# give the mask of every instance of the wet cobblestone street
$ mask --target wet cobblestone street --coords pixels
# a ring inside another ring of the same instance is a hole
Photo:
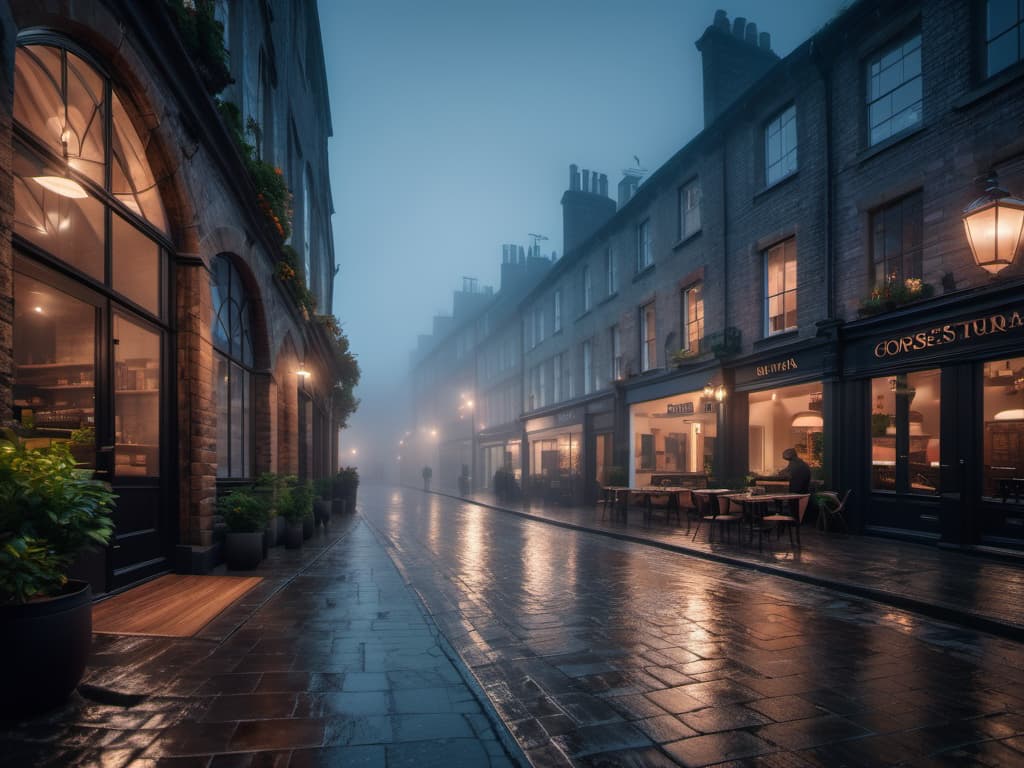
[[[1024,765],[1024,648],[1018,643],[931,620],[876,603],[747,569],[710,562],[644,545],[547,525],[442,496],[367,488],[361,500],[362,513],[379,534],[453,646],[457,649],[534,765],[701,765],[718,764],[783,766],[968,765]]]

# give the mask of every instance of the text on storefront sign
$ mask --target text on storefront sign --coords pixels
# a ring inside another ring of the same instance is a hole
[[[946,344],[970,340],[989,335],[1003,333],[1013,330],[1024,328],[1024,320],[1019,312],[1015,311],[946,324],[899,337],[883,340],[874,346],[874,357],[881,359],[900,355]]]
[[[671,404],[667,404],[667,415],[685,415],[694,413],[694,407],[692,402],[683,402],[685,403]]]
[[[759,378],[779,373],[797,370],[799,366],[795,358],[791,357],[790,358],[762,365],[756,366],[755,371],[756,376]]]

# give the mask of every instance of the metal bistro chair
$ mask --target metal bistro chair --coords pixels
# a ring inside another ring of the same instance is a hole
[[[744,515],[728,512],[729,506],[729,499],[721,496],[714,498],[707,494],[694,494],[693,498],[697,500],[697,507],[699,514],[698,525],[693,535],[693,540],[695,540],[701,525],[705,521],[709,523],[709,533],[708,538],[709,544],[713,539],[713,531],[715,526],[727,526],[735,523],[738,531]]]
[[[818,504],[819,515],[818,513],[817,527],[826,532],[837,526],[841,526],[844,533],[849,531],[844,516],[847,502],[852,491],[848,489],[840,500],[838,493],[830,491],[819,493]]]
[[[763,516],[762,522],[775,524],[777,528],[777,539],[781,533],[781,529],[785,527],[789,535],[791,548],[793,544],[793,529],[796,528],[796,547],[801,546],[799,529],[805,515],[810,498],[810,493],[800,496],[796,501],[796,508],[795,513],[781,511],[777,513]],[[792,509],[792,503],[784,505]]]

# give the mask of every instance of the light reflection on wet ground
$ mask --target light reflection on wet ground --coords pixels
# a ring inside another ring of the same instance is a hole
[[[405,490],[397,498],[365,489],[361,506],[366,518],[386,536],[404,570],[532,760],[539,765],[700,765],[740,759],[785,759],[785,765],[872,765],[919,759],[937,752],[947,761],[1024,765],[1024,654],[1019,644],[948,626],[887,607],[745,569],[713,563],[662,550],[529,521],[456,500]]]

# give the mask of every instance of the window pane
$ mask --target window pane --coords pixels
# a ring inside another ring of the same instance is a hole
[[[58,259],[99,281],[104,280],[104,206],[91,196],[69,197],[54,191],[53,180],[60,181],[65,175],[56,169],[48,167],[26,152],[15,150],[14,157],[15,232]]]
[[[160,421],[159,415],[160,359],[160,338],[158,334],[140,326],[120,314],[115,314],[113,320],[115,379],[115,474],[119,476],[159,476]]]
[[[244,469],[244,452],[243,448],[245,436],[244,403],[244,377],[242,369],[233,362],[230,367],[230,390],[229,394],[230,424],[229,440],[231,459],[231,477],[243,477],[247,474]]]
[[[1021,396],[1024,391],[1024,357],[987,362],[984,367],[983,413],[984,423],[983,496],[1024,509],[1024,500],[1019,491],[1019,483],[1013,481],[1024,476],[1024,403]],[[1016,525],[1022,525],[1020,512],[1008,512],[1016,521]]]
[[[164,233],[169,231],[166,215],[142,142],[116,94],[112,95],[113,128],[112,133],[112,193],[128,208]]]
[[[157,244],[116,214],[112,218],[112,266],[113,288],[155,315],[159,315],[160,259],[160,249]]]
[[[883,377],[872,380],[871,442],[872,448],[872,489],[892,491],[896,489],[896,426],[895,386],[890,383],[890,378]]]
[[[920,122],[922,115],[921,59],[921,37],[919,33],[912,38],[882,53],[869,62],[869,87],[867,99],[869,138],[873,145]]]
[[[907,374],[908,431],[909,435],[908,474],[911,493],[939,494],[940,439],[940,373],[937,369]]]
[[[39,281],[15,272],[14,289],[13,354],[14,358],[13,413],[18,432],[23,435],[29,447],[42,447],[54,442],[70,441],[72,451],[79,462],[90,467],[95,466],[95,392],[96,308]]]
[[[85,174],[98,185],[105,186],[104,172],[105,168],[104,83],[92,67],[73,54],[67,52],[67,120],[63,134],[67,143],[68,163],[74,169]]]
[[[216,437],[217,441],[217,477],[227,477],[231,474],[228,456],[230,424],[229,397],[230,370],[228,360],[222,355],[215,352],[215,378],[214,387],[216,403],[217,423]]]
[[[46,46],[19,46],[15,52],[14,118],[24,127],[56,154],[62,154],[61,136],[63,125],[58,116],[63,116],[62,77],[61,50]]]

